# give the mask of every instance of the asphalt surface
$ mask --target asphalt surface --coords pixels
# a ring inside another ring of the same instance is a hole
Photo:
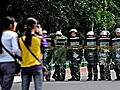
[[[58,82],[52,81],[54,82],[43,82],[43,90],[120,90],[120,81],[65,81],[61,82],[57,81]],[[21,83],[14,83],[12,89],[13,90],[21,90]],[[31,82],[30,89],[31,90],[36,90],[34,88],[34,84],[32,83]]]
[[[84,67],[80,69],[81,71],[81,80],[79,81],[68,81],[69,78],[71,78],[70,74],[70,70],[68,69],[66,69],[66,77],[65,81],[54,81],[53,77],[52,79],[51,77],[51,81],[49,82],[48,83],[45,79],[43,83],[43,90],[120,90],[120,81],[115,81],[116,75],[115,77],[115,73],[112,69],[111,74],[112,81],[89,81],[85,80],[87,79],[87,71],[86,67]],[[19,76],[15,76],[14,82],[11,90],[21,90],[21,77]],[[30,90],[35,90],[34,87],[34,83],[32,82],[31,81]],[[99,72],[98,75],[98,79],[100,78],[99,76]],[[52,77],[53,73],[52,71],[51,76]],[[1,90],[1,87],[0,89]]]
[[[111,75],[112,81],[89,81],[85,80],[87,79],[87,73],[85,72],[86,70],[84,67],[81,74],[81,80],[79,81],[68,81],[68,80],[70,77],[69,68],[68,71],[66,73],[66,80],[64,81],[53,81],[55,80],[51,78],[51,80],[52,81],[48,82],[45,80],[43,83],[43,90],[120,90],[120,81],[115,81],[116,76],[115,75],[114,71],[111,71]],[[16,77],[13,85],[12,90],[21,90],[21,84],[20,77]],[[34,87],[34,83],[32,82],[31,81],[30,90],[35,90]]]

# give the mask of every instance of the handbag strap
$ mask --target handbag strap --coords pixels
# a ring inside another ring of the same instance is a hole
[[[15,56],[8,50],[7,50],[3,44],[2,45],[2,46],[6,52],[10,55],[16,60]]]
[[[36,60],[40,62],[40,61],[33,53],[30,49],[25,43],[25,42],[21,36],[21,38],[24,44],[28,50],[34,57]]]

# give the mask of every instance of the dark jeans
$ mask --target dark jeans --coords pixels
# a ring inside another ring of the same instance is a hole
[[[8,62],[4,63],[0,63],[0,80],[1,90],[11,90],[11,88],[12,86],[15,73],[16,67],[14,62]]]
[[[43,77],[42,73],[42,69],[34,69],[30,70],[22,70],[22,74],[21,72],[22,76],[22,90],[29,90],[29,86],[33,75],[33,77],[35,85],[35,90],[42,90],[42,79],[43,81],[42,75]]]

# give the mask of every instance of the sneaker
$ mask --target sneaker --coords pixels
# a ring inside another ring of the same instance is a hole
[[[120,81],[120,79],[118,78],[116,78],[115,81]]]
[[[108,81],[111,81],[111,78],[109,78]]]
[[[96,77],[94,77],[94,81],[97,81],[99,79]]]
[[[97,79],[94,79],[94,81],[97,81]]]
[[[99,79],[99,81],[102,81],[106,79],[104,79]]]

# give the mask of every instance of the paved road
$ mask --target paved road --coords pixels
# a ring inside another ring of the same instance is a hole
[[[120,81],[77,81],[63,82],[57,82],[53,81],[55,82],[43,82],[43,90],[120,90]],[[20,85],[21,87],[21,83],[14,83],[13,88],[12,86],[12,90],[21,90],[20,87],[21,89]],[[30,90],[34,90],[33,83],[31,83]]]
[[[69,80],[70,76],[71,78],[69,69],[66,69],[66,81],[60,82],[59,81],[55,82],[51,77],[51,82],[48,82],[44,81],[43,84],[43,90],[120,90],[120,81],[115,81],[113,80],[117,77],[115,77],[115,73],[112,71],[111,73],[112,81],[86,81],[87,77],[87,69],[85,68],[81,68],[81,81],[67,81],[68,78]],[[21,83],[18,81],[21,81],[21,77],[17,76],[19,77],[16,76],[14,80],[14,84],[13,85],[12,90],[21,90]],[[34,90],[33,82],[32,81],[30,88],[30,90]]]
[[[115,78],[114,73],[112,71],[111,74],[113,73],[113,75],[110,77],[112,77],[112,81],[86,81],[87,76],[85,75],[88,75],[84,72],[81,73],[81,81],[67,81],[68,78],[70,78],[69,71],[68,71],[66,75],[66,81],[61,81],[63,82],[58,81],[54,81],[52,78],[50,82],[44,81],[43,84],[43,90],[120,90],[120,81],[116,81],[114,80]],[[14,81],[14,84],[12,88],[12,90],[21,90],[21,83],[16,83]],[[30,88],[30,90],[34,90],[34,86],[32,81]],[[16,80],[17,82],[17,77]],[[85,71],[84,69],[83,71]],[[18,81],[19,82],[19,78]]]

